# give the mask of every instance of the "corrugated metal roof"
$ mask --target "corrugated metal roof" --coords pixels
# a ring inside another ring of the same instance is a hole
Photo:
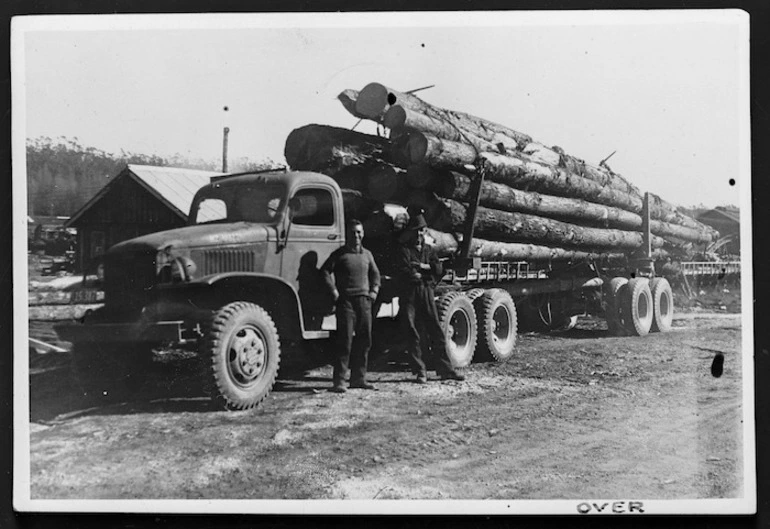
[[[131,172],[183,215],[187,216],[195,194],[199,189],[210,182],[210,177],[221,175],[225,173],[170,167],[163,167],[129,164],[128,168]]]
[[[711,210],[706,211],[702,213],[697,217],[699,221],[704,222],[700,219],[716,218],[717,219],[721,217],[726,218],[735,223],[738,224],[740,223],[740,214],[739,210],[727,209],[720,207],[718,207]]]

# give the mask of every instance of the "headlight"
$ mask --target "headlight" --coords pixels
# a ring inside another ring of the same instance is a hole
[[[190,258],[183,256],[176,256],[167,250],[160,250],[156,257],[156,273],[160,284],[167,283],[174,283],[190,281],[193,278],[197,268],[194,262]]]

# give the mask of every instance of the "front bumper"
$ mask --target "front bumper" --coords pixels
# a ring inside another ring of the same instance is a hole
[[[155,344],[166,343],[177,343],[182,344],[191,341],[183,321],[162,321],[149,323],[66,323],[55,326],[55,330],[60,338],[62,340],[74,343],[151,343]]]

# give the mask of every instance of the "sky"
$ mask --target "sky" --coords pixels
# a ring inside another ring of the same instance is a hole
[[[479,13],[342,15],[241,15],[44,17],[13,22],[14,139],[63,136],[103,150],[221,160],[223,126],[229,126],[229,157],[283,162],[284,141],[292,130],[312,122],[349,128],[357,122],[335,98],[340,91],[376,81],[400,91],[435,85],[417,95],[433,105],[476,115],[526,133],[545,145],[560,145],[566,152],[595,164],[616,150],[608,164],[644,191],[651,191],[676,204],[713,206],[739,203],[739,189],[748,189],[748,21],[738,11],[686,12]],[[374,133],[374,124],[363,122],[356,130]]]

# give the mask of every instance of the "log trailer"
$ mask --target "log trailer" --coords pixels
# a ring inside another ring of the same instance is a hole
[[[56,329],[61,339],[73,343],[73,369],[78,382],[87,393],[108,394],[118,388],[136,386],[142,380],[155,348],[169,345],[197,351],[203,361],[212,396],[230,409],[248,409],[261,403],[272,389],[278,372],[282,348],[294,342],[329,338],[335,327],[332,303],[324,289],[319,267],[334,250],[345,243],[345,216],[342,191],[332,178],[317,173],[276,171],[218,176],[196,193],[186,227],[146,235],[114,245],[106,254],[104,265],[105,305],[78,321],[59,325]],[[467,226],[457,255],[445,263],[446,274],[437,290],[437,304],[450,356],[458,367],[467,366],[473,358],[506,361],[515,353],[518,308],[524,313],[535,305],[550,325],[561,325],[579,313],[604,315],[612,333],[638,335],[670,329],[673,313],[673,295],[667,280],[655,277],[651,259],[649,221],[644,228],[646,246],[636,260],[603,267],[593,263],[559,269],[528,262],[482,261],[469,254],[478,199],[470,204]],[[393,286],[386,276],[375,309],[378,317],[394,317],[399,309]],[[484,175],[477,171],[474,180],[476,198]]]

